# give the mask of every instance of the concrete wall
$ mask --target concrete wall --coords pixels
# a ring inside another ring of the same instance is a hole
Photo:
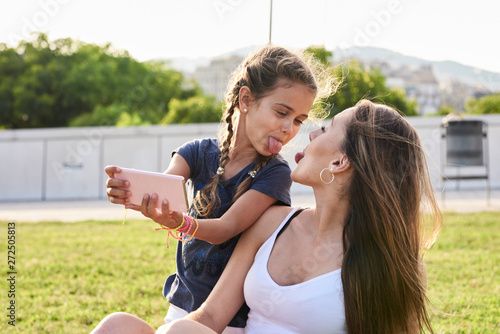
[[[8,130],[0,131],[0,201],[100,199],[106,198],[105,189],[106,176],[102,168],[110,163],[126,167],[161,172],[167,168],[172,150],[189,140],[208,137],[215,137],[218,130],[218,124],[193,124],[189,125],[134,127],[122,128],[108,127],[64,128],[24,130]],[[429,155],[428,162],[433,183],[437,188],[441,190],[440,157],[442,146],[439,126],[442,118],[432,118],[410,117],[409,122],[416,128]],[[473,117],[486,121],[488,125],[490,168],[490,181],[493,188],[500,189],[500,115]],[[319,125],[307,124],[301,130],[295,139],[285,147],[282,153],[289,162],[292,170],[295,166],[294,157],[295,153],[302,150],[308,144],[308,133]],[[460,181],[460,188],[465,189],[483,189],[485,181]],[[298,184],[293,186],[292,192],[310,192],[309,188]],[[449,182],[450,187],[455,187],[454,182]]]

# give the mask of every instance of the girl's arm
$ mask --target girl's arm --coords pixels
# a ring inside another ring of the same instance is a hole
[[[266,211],[251,228],[246,231],[239,240],[235,249],[222,275],[207,299],[197,310],[189,314],[185,319],[193,320],[206,326],[218,333],[222,332],[227,325],[244,303],[244,293],[243,291],[244,281],[249,270],[253,263],[255,255],[260,247],[276,229],[291,209],[290,207],[278,206],[273,206]],[[169,330],[165,333],[171,333]]]
[[[199,225],[195,237],[215,244],[219,244],[224,242],[244,231],[254,223],[262,214],[269,207],[277,201],[272,197],[255,190],[248,190],[238,199],[222,217],[215,219],[198,219]],[[142,206],[137,206],[129,204],[127,190],[129,185],[127,181],[114,178],[114,173],[118,173],[121,170],[116,166],[107,166],[105,169],[109,177],[107,183],[109,200],[113,203],[120,204],[125,204],[128,208],[141,211],[143,215],[168,228],[172,228],[178,226],[182,220],[182,213],[168,210],[168,203],[162,203],[162,209],[159,213],[154,206],[158,198],[154,193],[150,199],[150,195],[144,195]],[[174,154],[169,165],[165,173],[183,176],[187,180],[190,175],[190,167],[184,158],[179,154]],[[187,234],[194,233],[194,225]]]
[[[277,201],[272,197],[252,189],[245,192],[220,218],[214,219],[197,219],[198,223],[198,228],[195,234],[196,238],[215,244],[220,244],[244,231],[257,221],[257,220],[264,212],[267,209]],[[179,225],[182,221],[182,213],[169,210],[168,202],[163,202],[161,213],[156,208],[157,195],[153,194],[150,199],[149,195],[145,195],[142,202],[141,211],[145,216],[150,218],[154,221],[168,228],[173,228]],[[195,230],[195,226],[192,226],[187,234],[191,235]]]
[[[188,164],[184,158],[179,154],[175,153],[172,158],[167,169],[164,173],[167,174],[178,175],[184,177],[184,180],[188,180],[190,176],[191,172],[191,170]]]
[[[278,201],[272,197],[258,191],[250,189],[241,196],[220,218],[212,219],[197,219],[199,224],[195,234],[195,238],[215,244],[220,244],[228,240],[244,231],[257,221],[264,211]],[[169,210],[168,202],[162,203],[162,210],[159,212],[156,208],[157,197],[155,193],[150,196],[145,194],[141,207],[132,207],[133,209],[141,211],[143,215],[168,228],[176,228],[182,221],[182,213]],[[170,165],[165,173],[181,175],[187,180],[190,174],[190,169],[185,159],[179,154],[175,154]],[[195,226],[192,226],[187,234],[191,235],[195,230]]]
[[[224,215],[217,219],[206,219],[198,220],[199,226],[195,236],[198,239],[204,240],[216,244],[220,244],[239,234],[247,229],[255,223],[264,212],[276,202],[276,199],[272,197],[255,190],[247,190],[228,210]]]

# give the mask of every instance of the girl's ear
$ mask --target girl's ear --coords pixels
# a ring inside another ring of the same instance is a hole
[[[253,96],[248,86],[243,86],[240,88],[239,95],[239,106],[238,106],[240,111],[246,113],[245,109],[248,110],[253,99]]]
[[[349,169],[350,168],[350,164],[346,154],[342,154],[339,158],[339,159],[332,160],[330,163],[330,169],[334,174],[337,173],[343,172]]]

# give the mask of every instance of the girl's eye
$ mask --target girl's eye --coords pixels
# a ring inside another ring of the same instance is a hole
[[[287,114],[287,113],[280,111],[275,111],[281,116],[286,116]]]
[[[299,119],[298,119],[294,121],[296,122],[296,123],[300,125],[304,124],[302,123],[304,122]]]

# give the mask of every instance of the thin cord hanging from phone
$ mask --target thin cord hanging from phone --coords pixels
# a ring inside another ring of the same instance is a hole
[[[125,212],[124,217],[122,223],[123,226],[126,220],[127,213],[128,209],[126,208],[125,207]]]

